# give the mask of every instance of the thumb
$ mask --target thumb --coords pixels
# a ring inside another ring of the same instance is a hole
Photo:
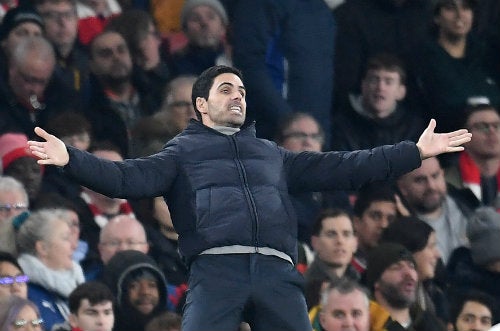
[[[431,131],[429,132],[433,133],[436,127],[436,121],[435,119],[431,119],[429,123],[427,129],[426,127],[426,131]]]
[[[51,135],[43,129],[39,127],[35,127],[34,132],[40,137],[46,140],[48,140],[49,139]]]

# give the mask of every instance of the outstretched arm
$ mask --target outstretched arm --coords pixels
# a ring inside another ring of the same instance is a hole
[[[69,155],[66,148],[65,143],[55,136],[50,134],[41,128],[37,126],[34,131],[37,135],[45,140],[40,142],[38,141],[28,141],[29,148],[34,155],[40,158],[37,162],[41,165],[48,165],[65,166],[69,161]]]
[[[472,136],[466,129],[462,129],[447,133],[435,133],[434,130],[436,126],[436,120],[431,119],[428,126],[424,131],[416,144],[420,152],[421,159],[423,160],[427,158],[439,155],[438,154],[462,151],[465,148],[461,145],[470,141]]]

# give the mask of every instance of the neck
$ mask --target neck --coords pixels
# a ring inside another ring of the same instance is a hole
[[[500,158],[483,158],[479,156],[469,153],[469,154],[478,167],[481,175],[486,177],[490,177],[496,175],[499,170],[500,166]]]
[[[426,218],[431,219],[429,220],[434,220],[438,218],[442,215],[443,211],[443,204],[440,204],[442,205],[435,210],[430,212],[420,214]]]
[[[388,311],[392,319],[396,321],[400,324],[403,325],[407,325],[411,320],[410,311],[408,307],[404,308],[397,308],[390,306],[383,296],[378,292],[375,292],[375,298],[377,302],[378,303]]]
[[[451,57],[459,59],[465,57],[466,42],[466,38],[464,37],[450,38],[443,35],[440,35],[438,39],[438,44],[445,49],[445,50]]]
[[[115,101],[122,102],[129,102],[132,97],[135,91],[132,85],[129,81],[128,81],[120,83],[107,85],[105,90],[107,91],[107,94],[109,98]]]
[[[59,45],[57,48],[57,50],[59,54],[63,59],[67,59],[69,55],[70,54],[73,47],[73,44],[69,44],[67,45]]]

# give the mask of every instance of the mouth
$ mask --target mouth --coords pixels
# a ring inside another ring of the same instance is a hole
[[[240,115],[242,115],[242,110],[241,106],[235,105],[232,106],[228,109],[233,113]]]

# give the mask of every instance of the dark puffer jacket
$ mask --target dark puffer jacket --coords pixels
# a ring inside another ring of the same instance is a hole
[[[255,126],[251,125],[232,135],[226,135],[205,126],[198,121],[192,120],[187,129],[168,143],[162,151],[149,157],[119,162],[100,160],[91,154],[69,147],[70,161],[65,170],[87,187],[112,197],[134,198],[164,196],[169,206],[174,226],[179,235],[179,247],[182,254],[189,260],[208,248],[233,245],[254,246],[257,253],[259,247],[270,247],[286,254],[296,260],[297,222],[289,194],[308,191],[347,190],[356,189],[368,181],[394,178],[419,166],[420,156],[416,145],[410,141],[374,149],[347,153],[341,152],[316,153],[312,152],[292,153],[269,141],[255,138]]]

